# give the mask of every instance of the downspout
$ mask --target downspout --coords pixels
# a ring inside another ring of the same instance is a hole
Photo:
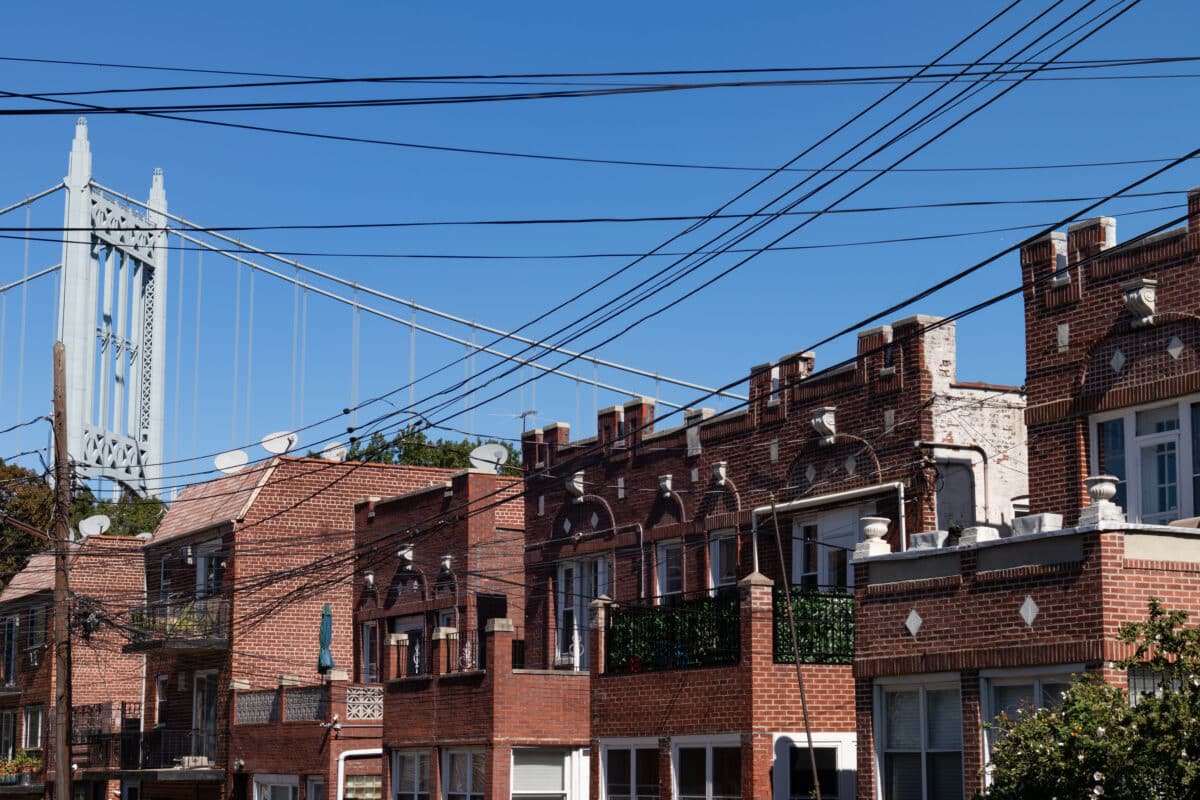
[[[343,800],[344,792],[345,766],[345,761],[348,757],[367,756],[373,755],[382,757],[382,748],[351,750],[342,752],[338,757],[336,792],[334,800]]]
[[[962,451],[971,451],[979,454],[982,462],[983,486],[984,523],[991,525],[990,507],[989,457],[983,447],[977,444],[931,442],[918,440],[914,444],[916,448],[943,449]]]

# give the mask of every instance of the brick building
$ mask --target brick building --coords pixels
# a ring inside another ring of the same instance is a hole
[[[989,740],[980,725],[1020,704],[1051,705],[1075,673],[1095,671],[1125,688],[1141,680],[1140,671],[1118,672],[1111,665],[1131,652],[1115,638],[1121,623],[1145,619],[1149,595],[1161,596],[1168,607],[1200,613],[1200,538],[1196,533],[1200,485],[1185,476],[1200,474],[1200,276],[1200,191],[1191,191],[1187,226],[1116,247],[1116,220],[1104,217],[1081,222],[1024,247],[1021,256],[1025,305],[1031,517],[1018,523],[1016,536],[1005,538],[987,529],[972,530],[958,546],[907,553],[876,554],[858,561],[855,673],[857,691],[860,798],[969,797],[983,787]]]
[[[857,357],[841,368],[815,374],[812,354],[795,354],[751,370],[749,404],[735,412],[688,411],[683,426],[655,431],[655,404],[643,399],[599,412],[598,437],[572,442],[562,422],[525,434],[522,452],[527,473],[525,654],[562,671],[587,670],[591,689],[589,796],[598,798],[802,796],[810,787],[809,756],[795,663],[799,654],[822,789],[826,798],[852,797],[856,770],[851,553],[859,546],[859,518],[884,516],[886,540],[898,551],[909,547],[907,531],[989,524],[1005,528],[1025,495],[1023,397],[1018,389],[956,382],[954,327],[929,317],[912,317],[860,333]],[[799,642],[794,650],[788,622],[789,606]]]
[[[43,765],[22,776],[7,769],[0,776],[0,793],[51,797],[57,768],[53,747],[55,720],[55,680],[53,595],[55,555],[50,552],[35,554],[0,594],[0,759],[9,763],[22,750]],[[141,696],[141,657],[120,654],[122,638],[118,631],[93,624],[93,613],[112,604],[125,604],[141,587],[140,540],[133,537],[93,536],[72,547],[69,559],[74,618],[71,673],[74,738],[78,742],[114,732],[122,702],[136,702]],[[118,782],[77,780],[74,795],[81,800],[106,800],[120,796]],[[89,747],[75,746],[71,761],[87,767]]]
[[[384,767],[395,797],[505,798],[532,790],[579,797],[587,791],[586,758],[589,695],[587,674],[554,670],[526,655],[522,632],[513,623],[524,619],[524,521],[520,479],[464,470],[443,483],[392,498],[368,500],[357,505],[359,676],[370,673],[386,681],[383,720]]]
[[[89,769],[85,777],[122,780],[126,797],[261,800],[322,800],[326,797],[380,799],[379,714],[382,686],[347,681],[347,671],[353,661],[354,590],[346,579],[353,567],[353,504],[362,497],[408,491],[445,478],[449,470],[281,457],[184,491],[173,503],[152,537],[144,542],[143,604],[112,615],[110,622],[128,631],[124,652],[144,655],[145,667],[138,670],[141,705],[128,705],[119,725],[122,732],[109,738],[105,764]],[[318,672],[322,610],[327,604],[332,612],[331,671]]]

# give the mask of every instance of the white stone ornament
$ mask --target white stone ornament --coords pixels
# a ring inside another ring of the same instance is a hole
[[[814,482],[817,474],[816,472],[815,465],[809,464],[805,472],[805,476],[808,483]]]
[[[847,457],[844,463],[845,470],[848,475],[853,475],[855,472],[857,464],[855,457],[852,455]]]
[[[590,523],[592,528],[594,529],[598,528],[599,520],[598,514],[595,512],[593,512],[590,518]]]
[[[712,473],[714,481],[721,486],[725,485],[727,478],[727,461],[719,461],[712,464]]]
[[[663,495],[668,495],[672,493],[673,479],[672,474],[658,475],[658,483],[659,489]]]
[[[1120,350],[1116,350],[1114,353],[1110,362],[1111,367],[1115,373],[1119,373],[1126,362],[1126,358]]]
[[[585,493],[584,483],[584,471],[577,471],[565,481],[565,487],[569,494],[578,499]]]
[[[1104,521],[1125,522],[1125,515],[1120,506],[1111,501],[1116,494],[1118,478],[1110,475],[1088,476],[1084,481],[1092,503],[1081,512],[1079,520],[1080,525],[1093,525]]]
[[[1122,285],[1125,307],[1135,318],[1135,326],[1151,325],[1156,309],[1156,297],[1157,281],[1149,278],[1139,278]]]
[[[1032,627],[1034,621],[1038,615],[1040,610],[1038,606],[1031,595],[1027,595],[1019,610],[1019,613],[1022,619],[1028,627]]]
[[[569,519],[564,519],[563,524],[563,528],[564,534],[569,535],[572,527]]]
[[[836,433],[836,407],[823,407],[813,410],[811,418],[811,423],[813,428],[822,438],[822,444],[831,444]]]
[[[916,637],[924,621],[914,607],[910,612],[905,621],[905,627],[912,637]]]
[[[855,559],[889,554],[891,550],[890,544],[885,539],[890,520],[883,517],[864,517],[860,519],[860,523],[864,540],[859,542],[855,548]]]
[[[1174,360],[1178,360],[1182,353],[1184,346],[1182,342],[1177,336],[1173,336],[1167,346],[1167,351]]]

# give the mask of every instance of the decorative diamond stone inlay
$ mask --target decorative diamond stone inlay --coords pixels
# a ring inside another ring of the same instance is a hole
[[[1020,616],[1030,628],[1038,615],[1040,610],[1036,603],[1030,595],[1027,595],[1019,610]]]
[[[1120,350],[1116,350],[1113,355],[1110,364],[1114,372],[1119,373],[1126,362],[1126,358]]]
[[[1178,360],[1182,354],[1183,348],[1183,343],[1177,336],[1173,336],[1167,346],[1167,352],[1171,355],[1173,359]]]
[[[571,524],[569,519],[564,519],[563,525],[563,529],[564,533],[569,535],[571,528]]]
[[[923,622],[922,618],[914,608],[910,612],[905,622],[905,627],[911,635],[915,638]]]
[[[590,518],[590,522],[592,529],[598,528],[599,518],[597,513],[593,512]]]
[[[845,460],[844,464],[847,474],[852,475],[855,473],[856,466],[857,466],[855,457],[852,455]]]
[[[811,483],[815,480],[816,474],[816,469],[811,463],[806,470],[805,475],[807,482]]]

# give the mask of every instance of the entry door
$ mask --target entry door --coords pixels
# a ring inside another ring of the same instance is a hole
[[[858,540],[861,517],[873,513],[873,508],[856,506],[831,510],[817,515],[796,520],[793,530],[793,583],[808,589],[826,591],[845,591],[853,588],[852,554]]]
[[[217,709],[217,671],[195,672],[193,684],[193,731],[192,754],[198,756],[205,756],[212,760],[216,757]]]

